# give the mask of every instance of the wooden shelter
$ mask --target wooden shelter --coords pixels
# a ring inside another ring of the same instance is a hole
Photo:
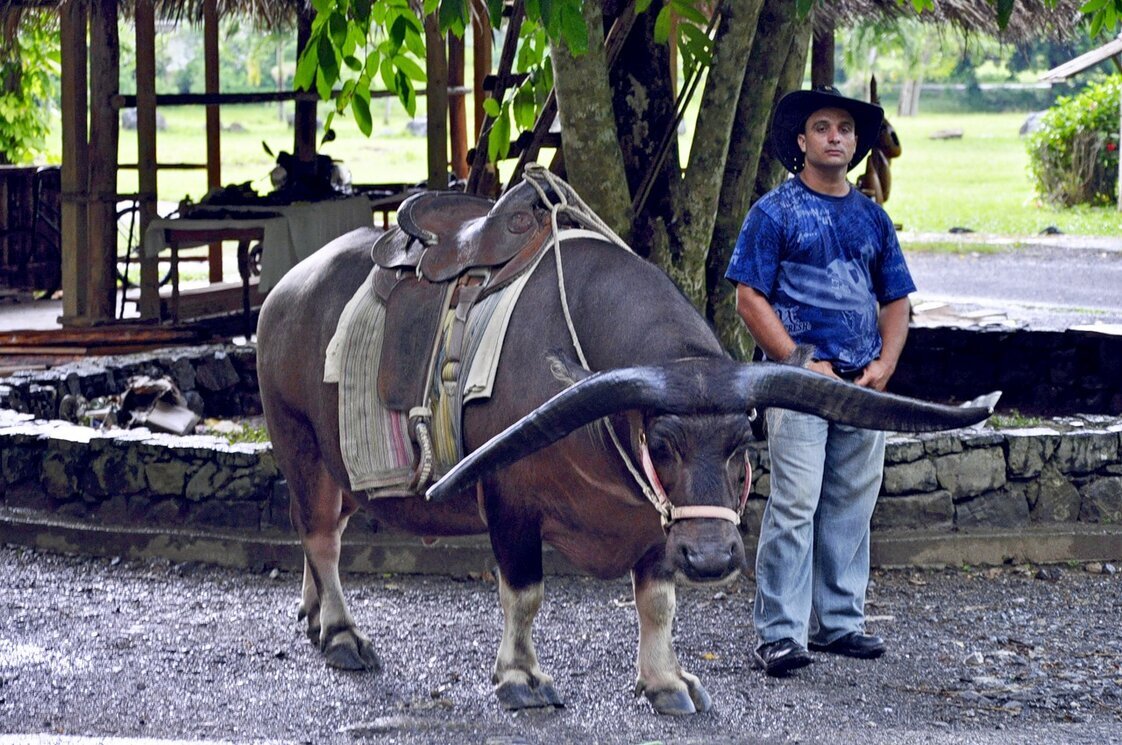
[[[298,160],[313,161],[316,149],[316,105],[320,97],[314,92],[222,93],[219,83],[219,20],[235,14],[265,28],[295,27],[299,50],[309,38],[314,10],[306,0],[0,0],[0,13],[57,9],[61,38],[62,133],[61,214],[63,315],[60,320],[65,326],[93,326],[115,321],[116,292],[118,171],[129,167],[138,170],[138,193],[132,196],[139,205],[141,235],[156,213],[157,174],[160,169],[206,168],[208,187],[222,186],[220,109],[223,104],[291,100],[295,102],[293,151]],[[420,94],[429,96],[429,183],[440,189],[448,180],[450,126],[453,170],[461,177],[467,177],[467,144],[463,41],[450,39],[447,45],[429,43],[427,89]],[[201,93],[156,95],[156,19],[187,21],[202,26],[204,39],[205,90]],[[158,163],[156,155],[156,108],[179,105],[206,106],[206,158],[202,164]],[[120,49],[118,22],[122,16],[134,20],[136,59],[136,94],[123,95],[119,89]],[[140,314],[143,319],[156,320],[161,317],[156,257],[141,256]],[[490,38],[486,28],[475,29],[475,122],[482,122],[483,78],[491,69]],[[137,113],[138,163],[118,163],[119,111],[133,106]],[[212,280],[221,270],[221,246],[213,245],[210,258]],[[429,27],[430,40],[437,30]]]

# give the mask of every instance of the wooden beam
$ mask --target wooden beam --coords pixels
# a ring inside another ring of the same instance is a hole
[[[473,118],[473,132],[475,140],[480,136],[485,119],[483,104],[488,95],[483,88],[483,82],[490,73],[492,65],[493,45],[490,22],[486,3],[481,0],[474,0],[473,4],[476,12],[472,14],[473,50],[473,85],[474,95]]]
[[[140,235],[144,235],[151,220],[157,217],[156,204],[158,177],[156,111],[155,11],[154,0],[138,0],[135,9],[138,158],[139,217]],[[153,320],[160,319],[158,257],[152,256],[141,250],[139,255],[140,271],[140,299],[138,309],[142,318]]]
[[[447,93],[448,81],[448,62],[445,52],[445,43],[441,35],[437,15],[433,13],[424,18],[426,37],[427,146],[428,173],[427,180],[428,189],[448,189],[448,111],[449,105]]]
[[[484,115],[473,157],[466,192],[470,194],[485,194],[491,191],[491,186],[498,186],[487,182],[495,180],[494,170],[488,166],[488,145],[490,130],[494,120],[490,116]],[[497,71],[497,84],[490,96],[500,102],[506,93],[502,83],[506,80],[512,69],[521,25],[524,18],[524,0],[515,0],[510,16]],[[491,171],[487,179],[484,175]]]
[[[117,160],[119,137],[118,113],[109,105],[111,97],[118,93],[120,52],[118,30],[118,3],[103,1],[91,3],[90,23],[89,164],[89,205],[87,215],[89,235],[89,263],[87,267],[87,306],[78,312],[91,323],[109,321],[115,317],[117,228],[116,222]]]
[[[157,107],[189,106],[219,104],[268,103],[290,101],[301,101],[315,103],[320,100],[318,93],[311,91],[286,91],[282,92],[238,93],[217,93],[159,94],[156,98]],[[116,110],[136,107],[136,96],[129,94],[118,94],[111,99],[111,106]],[[473,92],[471,87],[457,86],[448,88],[449,97],[464,96]],[[386,90],[370,90],[371,98],[396,98],[397,94]],[[332,91],[332,99],[337,98],[341,91],[337,89]],[[427,93],[423,89],[416,92],[419,97],[424,97]]]
[[[219,94],[220,82],[217,0],[204,0],[203,13],[205,92],[209,95]],[[221,175],[221,136],[220,109],[217,104],[209,104],[206,108],[207,176],[207,190],[222,186]],[[209,246],[209,281],[213,283],[223,281],[222,252],[221,243],[214,243]]]
[[[87,100],[87,28],[88,22],[87,9],[85,3],[71,2],[60,7],[62,132],[61,201],[60,239],[62,255],[63,314],[60,320],[65,326],[75,322],[86,307],[86,289],[82,276],[88,264],[87,199],[88,187]]]
[[[469,169],[467,158],[467,112],[466,101],[463,95],[448,99],[449,112],[448,116],[451,158],[451,169],[458,179],[466,179]],[[463,86],[465,74],[465,47],[464,40],[454,34],[448,34],[448,90]]]

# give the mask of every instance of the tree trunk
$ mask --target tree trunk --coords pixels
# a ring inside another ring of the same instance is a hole
[[[625,168],[618,138],[604,49],[603,10],[601,0],[587,0],[584,4],[584,15],[588,30],[588,52],[574,58],[563,42],[552,45],[552,62],[555,74],[555,89],[561,123],[565,165],[568,181],[592,210],[626,241],[630,239],[632,215]]]
[[[717,329],[726,348],[737,358],[746,359],[751,355],[752,342],[736,313],[733,286],[723,278],[744,218],[753,200],[758,168],[766,143],[772,106],[760,103],[777,101],[777,88],[795,39],[803,46],[809,22],[797,20],[795,5],[787,0],[766,0],[760,14],[736,113],[718,206],[716,220],[706,262],[706,315]]]
[[[786,93],[801,87],[806,67],[811,29],[808,23],[798,26],[794,34],[776,88],[771,107],[773,108]],[[788,175],[786,169],[773,155],[770,147],[764,147],[761,152],[752,202],[780,184]]]
[[[681,179],[674,105],[675,93],[671,71],[672,57],[670,44],[657,44],[654,40],[654,23],[661,3],[653,3],[646,12],[638,14],[610,74],[619,142],[632,203],[642,182],[647,178],[652,184],[648,197],[633,219],[631,245],[640,256],[649,257],[653,245],[667,245],[665,225],[672,219],[672,195]],[[669,148],[661,163],[657,163],[660,143],[669,136]]]
[[[705,264],[714,226],[737,108],[761,8],[763,0],[730,0],[724,7],[713,47],[714,51],[703,94],[685,177],[675,211],[676,215],[671,233],[672,263],[663,265],[698,309],[704,311],[706,303]]]

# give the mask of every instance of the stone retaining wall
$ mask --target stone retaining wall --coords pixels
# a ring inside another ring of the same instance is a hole
[[[63,422],[36,420],[30,415],[0,410],[0,505],[90,520],[95,523],[180,527],[201,526],[255,530],[288,530],[287,493],[268,444],[231,444],[212,436],[173,437],[135,429],[103,433]],[[1007,530],[1035,525],[1122,524],[1122,420],[1099,417],[1050,420],[1047,426],[1013,430],[962,430],[932,435],[889,437],[882,495],[873,518],[874,530],[945,532],[976,529]],[[767,445],[757,442],[751,449],[754,488],[745,522],[748,533],[756,532],[770,485]]]
[[[174,382],[193,408],[203,415],[213,417],[260,414],[261,409],[256,370],[256,349],[252,346],[227,344],[168,349],[157,352],[90,358],[44,370],[28,370],[0,380],[0,409],[32,414],[41,419],[57,419],[68,396],[91,400],[123,394],[133,376],[168,377]]]
[[[268,444],[230,444],[214,436],[173,437],[140,430],[99,431],[55,420],[67,395],[90,399],[121,393],[131,375],[170,376],[193,404],[211,417],[260,412],[254,348],[229,345],[167,350],[155,353],[93,359],[0,380],[0,505],[115,525],[184,526],[289,531],[286,491]],[[875,531],[923,531],[947,534],[972,530],[1014,530],[1030,527],[1122,524],[1122,419],[1106,415],[1051,419],[1033,429],[967,430],[920,436],[892,436],[888,443],[883,490],[873,521]],[[930,352],[944,367],[954,363],[977,372],[973,378],[944,370],[947,385],[970,386],[963,396],[1003,387],[1015,377],[1012,352],[1000,350],[1002,343],[1033,351],[1029,357],[1057,360],[1054,347],[1048,355],[1015,332],[982,332],[963,341],[966,352]],[[1092,363],[1101,370],[1076,386],[1100,403],[1117,400],[1120,381],[1101,372],[1103,365],[1118,365],[1116,345],[1099,339],[1058,355],[1076,367],[1060,367],[1063,375],[1083,375]],[[752,449],[754,491],[745,525],[754,534],[770,487],[767,446],[758,442]],[[940,330],[914,331],[908,349],[933,349],[947,342]],[[979,367],[987,345],[1000,362],[986,367],[996,377],[988,380]],[[1057,372],[1033,390],[1053,389],[1064,381]],[[1039,341],[1046,346],[1076,339],[1067,332]]]

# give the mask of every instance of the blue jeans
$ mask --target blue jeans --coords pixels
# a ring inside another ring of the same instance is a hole
[[[885,433],[858,429],[789,410],[769,409],[767,413],[772,490],[763,515],[756,562],[757,586],[753,616],[760,645],[789,637],[806,646],[808,640],[826,645],[849,632],[864,632],[864,601],[868,581],[870,524],[883,476]]]

